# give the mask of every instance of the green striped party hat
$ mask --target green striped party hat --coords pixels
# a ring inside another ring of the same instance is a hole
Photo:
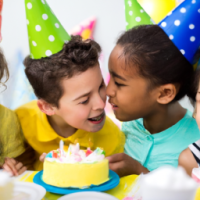
[[[46,0],[25,0],[26,16],[28,33],[29,39],[30,53],[30,57],[33,59],[39,59],[43,57],[47,57],[51,55],[59,52],[62,48],[65,42],[70,40],[71,39],[69,35],[63,27],[47,3]]]

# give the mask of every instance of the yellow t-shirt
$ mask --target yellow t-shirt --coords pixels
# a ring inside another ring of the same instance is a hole
[[[25,150],[25,141],[20,124],[16,114],[14,112],[7,108],[1,105],[0,106],[0,167],[4,162],[5,157],[9,157],[14,158],[22,154]]]
[[[112,120],[106,117],[105,123],[103,127],[100,131],[93,133],[82,130],[78,130],[71,136],[67,138],[64,138],[58,135],[50,125],[47,118],[46,114],[40,111],[37,105],[37,101],[33,101],[20,107],[16,111],[19,118],[25,138],[30,145],[36,152],[37,161],[34,164],[34,170],[43,170],[43,163],[39,162],[39,157],[43,152],[47,153],[51,151],[59,148],[59,143],[62,138],[65,144],[65,150],[67,150],[69,143],[79,143],[81,148],[85,149],[89,147],[94,150],[97,147],[102,147],[105,151],[107,156],[118,153],[123,152],[124,145],[125,141],[125,136],[115,124]]]

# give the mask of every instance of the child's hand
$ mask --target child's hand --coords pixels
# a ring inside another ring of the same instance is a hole
[[[47,154],[45,153],[43,153],[39,158],[40,161],[43,162],[44,162],[44,160]]]
[[[129,175],[133,174],[137,174],[138,175],[142,173],[146,173],[150,172],[137,161],[135,160],[131,157],[124,153],[118,153],[120,154],[115,154],[111,156],[107,157],[107,158],[109,161],[109,168],[117,173],[120,177]]]
[[[17,176],[21,174],[28,169],[24,166],[23,165],[21,162],[19,162],[16,160],[12,158],[6,158],[4,163],[2,167],[5,171],[10,172],[13,176]]]

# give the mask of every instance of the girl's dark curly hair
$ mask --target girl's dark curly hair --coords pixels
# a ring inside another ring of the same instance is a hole
[[[65,43],[62,50],[56,54],[49,57],[43,58],[37,60],[31,59],[29,55],[25,58],[24,62],[25,68],[26,66],[25,72],[32,86],[37,97],[44,100],[49,103],[58,107],[59,107],[59,100],[62,96],[64,91],[60,83],[63,78],[71,78],[76,74],[84,72],[88,69],[94,67],[98,62],[99,55],[101,51],[100,45],[94,41],[90,39],[83,41],[80,36],[71,36],[71,40],[67,43]]]

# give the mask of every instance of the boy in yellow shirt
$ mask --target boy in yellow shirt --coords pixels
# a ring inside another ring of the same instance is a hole
[[[24,62],[26,74],[39,100],[28,103],[18,108],[16,112],[20,120],[24,135],[27,141],[37,154],[37,160],[34,164],[34,170],[42,170],[43,164],[39,161],[39,157],[43,152],[47,153],[50,151],[59,147],[59,141],[62,140],[65,142],[65,150],[70,143],[79,143],[81,148],[85,149],[89,147],[94,150],[97,147],[102,147],[105,151],[107,156],[117,153],[123,152],[123,148],[125,140],[124,135],[119,129],[105,114],[104,108],[106,101],[105,86],[100,69],[98,60],[101,49],[99,45],[94,41],[89,39],[84,42],[80,36],[74,36],[70,37],[66,32],[48,7],[47,3],[43,4],[39,1],[33,1],[26,6],[27,20],[29,21],[28,30],[30,37],[31,59],[29,55]],[[34,11],[41,12],[41,17],[44,9],[50,11],[46,15],[53,21],[43,20],[39,18],[30,17]],[[31,35],[33,29],[32,24],[36,29],[35,33]],[[50,32],[55,34],[50,36]]]

